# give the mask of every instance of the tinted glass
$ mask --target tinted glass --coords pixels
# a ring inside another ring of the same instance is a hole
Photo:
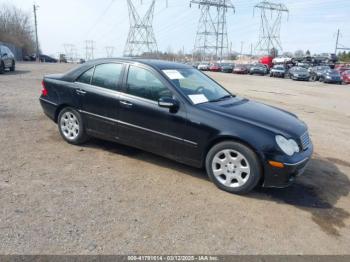
[[[77,80],[77,82],[85,83],[86,84],[90,84],[93,73],[94,72],[94,68],[92,68],[90,69],[81,75]]]
[[[121,64],[114,64],[110,63],[112,64],[102,64],[95,67],[95,71],[92,80],[91,84],[97,86],[113,90],[117,90],[118,85],[119,81],[122,71],[123,65]]]
[[[174,85],[178,88],[186,95],[195,103],[199,103],[196,98],[200,97],[201,101],[200,103],[214,100],[219,99],[230,94],[224,89],[219,85],[204,74],[195,69],[178,69],[174,70],[169,70],[177,72],[174,76],[174,74],[170,75],[169,79],[171,80]],[[167,69],[162,71],[166,73]]]
[[[164,86],[162,82],[151,72],[145,69],[133,66],[130,66],[129,71],[127,83],[127,93],[136,96],[152,100],[157,101],[162,97],[172,97],[172,94],[168,88]]]

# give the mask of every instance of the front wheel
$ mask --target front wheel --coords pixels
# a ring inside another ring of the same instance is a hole
[[[214,184],[219,188],[230,193],[245,194],[254,189],[258,184],[261,178],[261,167],[258,159],[255,153],[248,147],[240,143],[233,141],[225,141],[213,146],[208,153],[206,159],[206,170],[209,177]]]
[[[83,121],[79,112],[72,108],[68,107],[62,110],[59,114],[58,119],[58,125],[59,131],[62,137],[69,143],[77,145],[84,143],[87,139],[87,135],[85,133],[83,122]]]
[[[1,60],[0,63],[0,74],[3,74],[5,70],[5,67],[3,62]]]
[[[10,68],[10,71],[13,72],[15,71],[15,61],[12,61],[12,64]]]

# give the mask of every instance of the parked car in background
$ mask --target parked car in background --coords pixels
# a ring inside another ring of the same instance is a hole
[[[309,71],[311,79],[311,80],[316,81],[318,81],[325,70],[329,70],[331,68],[328,66],[316,66],[312,68]]]
[[[222,63],[220,64],[221,70],[221,72],[228,73],[232,73],[234,68],[234,64],[228,63]]]
[[[255,74],[264,76],[265,75],[268,73],[267,67],[265,65],[261,64],[254,64],[256,65],[252,65],[249,70],[249,74],[251,75],[255,75]]]
[[[339,72],[335,70],[331,69],[328,69],[328,70],[323,71],[319,78],[320,83],[321,82],[328,83],[342,84],[342,78]]]
[[[14,55],[8,47],[4,45],[0,45],[0,74],[3,74],[5,71],[5,69],[9,69],[11,71],[15,71],[15,57]]]
[[[208,71],[210,66],[210,64],[208,63],[200,63],[197,68],[199,70],[204,71]]]
[[[282,65],[275,65],[270,71],[270,77],[280,77],[284,78],[287,72],[287,69]]]
[[[348,84],[350,84],[350,70],[346,70],[348,71],[345,71],[341,74],[343,83]]]
[[[209,71],[214,72],[220,72],[221,70],[221,68],[219,64],[215,63],[213,64],[211,64],[209,68]]]
[[[340,66],[336,66],[335,69],[336,70],[341,74],[346,71],[349,70],[350,70],[350,66],[347,66],[344,65]]]
[[[147,151],[199,168],[205,168],[210,179],[220,189],[233,193],[241,194],[248,193],[260,184],[266,187],[286,187],[299,175],[303,173],[312,156],[313,148],[306,124],[295,115],[284,110],[237,96],[233,94],[204,74],[188,65],[156,60],[99,59],[88,62],[64,74],[46,75],[42,82],[42,93],[40,103],[46,115],[56,123],[63,139],[70,144],[82,144],[91,136],[113,141]]]
[[[39,56],[40,62],[53,63],[57,63],[58,61],[58,59],[53,58],[47,55],[41,54]]]
[[[306,68],[297,66],[296,67],[292,67],[289,71],[288,74],[290,78],[290,79],[295,80],[300,80],[309,81],[310,79],[310,74]]]
[[[243,65],[235,65],[234,70],[233,68],[233,73],[238,74],[248,74],[248,70],[247,66]]]

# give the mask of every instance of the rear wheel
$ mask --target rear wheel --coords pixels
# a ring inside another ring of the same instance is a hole
[[[254,189],[259,183],[261,176],[261,169],[259,161],[255,153],[248,147],[240,143],[233,141],[224,141],[212,147],[208,153],[206,159],[206,170],[209,177],[214,184],[219,188],[230,193],[245,194]]]
[[[85,132],[83,121],[79,112],[72,108],[68,107],[63,109],[60,113],[58,117],[58,125],[59,131],[62,137],[69,143],[77,145],[80,144],[84,143],[87,139],[88,138]]]

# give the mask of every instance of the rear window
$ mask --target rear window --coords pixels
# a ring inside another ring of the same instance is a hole
[[[93,75],[94,69],[94,67],[90,69],[81,75],[77,80],[77,82],[88,84],[92,83],[91,82],[91,79]]]
[[[117,90],[118,85],[122,71],[123,65],[121,64],[109,63],[111,64],[102,64],[95,67],[95,71],[92,80],[91,84],[97,86],[113,90]]]

